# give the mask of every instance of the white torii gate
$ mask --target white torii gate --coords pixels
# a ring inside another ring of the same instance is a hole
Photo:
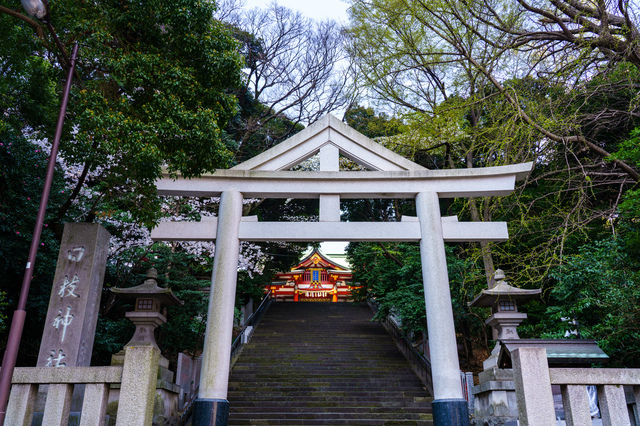
[[[172,241],[216,241],[199,396],[194,406],[194,425],[226,426],[228,414],[227,394],[239,247],[239,241],[419,241],[420,245],[434,392],[433,410],[435,426],[468,425],[467,406],[462,394],[444,241],[500,241],[508,238],[507,224],[503,222],[458,222],[456,217],[441,217],[438,198],[500,196],[512,193],[516,181],[526,178],[533,163],[474,169],[430,170],[412,162],[372,141],[332,116],[327,116],[275,147],[237,166],[195,179],[161,179],[158,183],[158,194],[203,197],[221,196],[218,218],[196,222],[163,222],[151,232],[153,240]],[[320,206],[319,222],[258,222],[256,217],[242,217],[242,198],[319,198]],[[340,198],[416,198],[417,217],[403,217],[401,222],[340,222]],[[318,152],[320,159],[320,171],[287,171]],[[367,167],[367,171],[339,171],[339,154]]]

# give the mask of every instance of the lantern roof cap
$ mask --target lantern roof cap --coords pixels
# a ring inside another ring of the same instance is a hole
[[[515,301],[521,303],[525,303],[533,299],[538,298],[542,291],[541,289],[523,289],[511,286],[508,282],[504,280],[505,276],[504,272],[499,268],[495,273],[496,284],[492,287],[481,291],[472,301],[467,304],[471,307],[492,307],[497,305],[499,300],[507,301]]]
[[[178,306],[183,305],[184,302],[177,298],[170,288],[163,288],[158,286],[156,280],[158,276],[158,271],[154,268],[150,268],[147,272],[147,278],[143,284],[134,287],[124,288],[113,288],[110,290],[123,300],[130,301],[140,298],[151,298],[159,300],[162,305],[167,306]]]

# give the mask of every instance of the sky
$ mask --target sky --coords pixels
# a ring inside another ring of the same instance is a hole
[[[288,8],[299,11],[304,15],[308,17],[320,20],[330,18],[344,23],[348,22],[347,13],[348,4],[342,0],[278,0],[277,3]],[[245,0],[246,6],[249,9],[257,7],[264,8],[273,0]]]
[[[348,20],[347,13],[348,4],[342,0],[324,0],[320,1],[314,0],[278,0],[277,3],[288,8],[299,11],[305,16],[319,20],[328,19],[333,19],[342,23],[347,23]],[[338,253],[342,252],[347,244],[347,242],[323,242],[320,249],[323,253]],[[245,0],[245,8],[250,9],[257,7],[266,8],[273,0]]]

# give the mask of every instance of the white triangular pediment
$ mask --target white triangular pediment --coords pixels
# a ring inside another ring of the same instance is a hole
[[[337,153],[370,170],[379,171],[396,171],[427,170],[421,166],[384,147],[358,132],[332,115],[328,114],[321,119],[290,138],[270,149],[232,168],[232,170],[249,170],[272,171],[288,170],[320,152],[321,170],[332,170],[337,171]]]

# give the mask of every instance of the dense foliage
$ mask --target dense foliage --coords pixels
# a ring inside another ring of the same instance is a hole
[[[398,318],[404,330],[418,340],[424,335],[428,338],[424,306],[425,306],[420,253],[418,245],[414,243],[391,244],[387,243],[350,243],[347,249],[348,258],[353,265],[354,281],[365,285],[355,296],[373,298],[380,304],[375,319],[382,319],[391,314]],[[487,342],[482,318],[472,312],[465,302],[482,287],[482,272],[460,248],[447,247],[447,260],[453,307],[456,325],[464,351],[461,361],[464,368],[475,369],[480,368],[482,359],[477,356],[486,353]]]
[[[104,286],[93,363],[109,363],[110,354],[118,351],[131,335],[131,323],[123,318],[127,308],[108,290],[142,284],[146,270],[152,266],[161,271],[161,285],[169,285],[186,304],[171,311],[172,321],[158,334],[163,348],[169,357],[185,350],[194,355],[201,346],[206,316],[206,292],[215,245],[211,243],[152,244],[148,229],[158,221],[172,217],[190,221],[217,214],[217,199],[193,200],[156,196],[155,183],[163,171],[188,177],[232,165],[243,136],[241,129],[266,107],[256,100],[247,105],[238,99],[248,83],[242,71],[245,58],[234,27],[215,19],[216,4],[212,1],[188,0],[170,4],[162,1],[77,3],[60,0],[50,2],[51,15],[40,20],[25,15],[18,0],[0,8],[0,36],[7,42],[0,45],[0,149],[3,180],[0,184],[0,227],[3,282],[0,294],[0,344],[6,339],[7,317],[15,304],[39,198],[46,161],[71,49],[76,41],[81,47],[62,139],[57,170],[28,307],[28,322],[23,338],[20,362],[26,366],[35,362],[64,222],[75,221],[97,221],[113,235]],[[238,306],[262,295],[263,284],[270,274],[296,261],[302,249],[301,245],[243,244],[239,261]],[[303,127],[280,113],[261,125],[254,125],[251,142],[245,144],[246,156],[255,155],[279,125],[291,135]],[[245,209],[267,215],[268,206],[248,199]],[[49,19],[62,45],[58,46],[47,26]]]
[[[225,92],[241,84],[241,58],[235,42],[222,23],[213,20],[214,3],[209,1],[184,1],[177,5],[160,1],[79,3],[61,0],[51,3],[51,20],[66,52],[76,41],[82,45],[67,115],[67,126],[59,154],[68,162],[80,168],[75,190],[69,193],[69,202],[60,205],[58,215],[61,220],[86,183],[102,202],[100,206],[88,206],[87,217],[107,215],[113,210],[127,210],[138,220],[150,225],[158,217],[159,207],[154,184],[164,165],[171,174],[179,172],[187,177],[228,165],[233,154],[222,130],[235,111],[236,98]],[[16,110],[13,103],[2,106],[9,122],[14,124],[14,131],[26,131],[43,138],[51,137],[53,113],[59,98],[52,93],[68,66],[46,30],[41,38],[32,26],[7,14],[0,14],[0,33],[31,47],[19,50],[7,48],[2,54],[6,85],[2,100],[10,103],[22,85],[34,92],[38,83],[45,88],[44,94],[33,99],[23,92],[17,105],[25,107]],[[34,66],[43,69],[44,73],[31,81]],[[43,114],[40,110],[50,113],[50,120],[39,120]],[[16,87],[13,82],[24,77],[28,81]],[[19,1],[10,6],[19,11]],[[36,30],[43,26],[32,20]]]
[[[33,227],[40,199],[48,157],[41,147],[12,132],[6,130],[0,132],[0,273],[3,281],[0,290],[0,332],[4,336],[8,329],[7,318],[17,302],[33,231]],[[31,283],[31,294],[35,296],[30,299],[28,308],[30,315],[27,316],[23,341],[23,345],[31,356],[37,357],[43,327],[42,322],[46,314],[50,291],[58,255],[59,242],[50,225],[55,217],[55,212],[49,211],[45,219],[45,225],[42,231],[38,260],[35,266],[34,277]],[[62,203],[66,197],[65,192],[67,188],[61,173],[55,173],[50,197],[51,203]]]
[[[556,337],[564,337],[567,325],[562,323],[563,318],[575,321],[575,329],[582,338],[596,339],[603,350],[617,363],[627,366],[640,366],[637,360],[638,348],[636,343],[639,337],[640,313],[638,308],[640,300],[640,266],[622,238],[611,238],[606,240],[596,241],[579,248],[576,253],[566,257],[564,264],[553,271],[551,275],[557,281],[551,293],[547,311],[549,321],[545,321],[547,327],[537,327],[542,336]]]
[[[442,211],[465,220],[509,222],[510,240],[502,244],[460,245],[463,258],[480,260],[489,285],[497,267],[504,269],[512,285],[543,288],[543,300],[531,304],[530,318],[523,326],[523,336],[562,335],[568,326],[559,317],[569,317],[579,298],[593,306],[597,299],[604,310],[581,313],[594,316],[585,323],[585,334],[599,338],[614,362],[635,365],[632,356],[640,347],[635,343],[624,343],[612,336],[622,335],[635,342],[624,323],[633,324],[634,310],[606,309],[605,287],[612,285],[611,296],[635,300],[637,243],[638,146],[640,75],[638,18],[640,11],[634,2],[551,1],[441,0],[428,2],[408,0],[351,0],[348,48],[354,67],[354,90],[395,111],[403,123],[398,134],[377,135],[381,143],[429,168],[472,168],[533,161],[533,172],[510,197],[457,200],[441,203]],[[397,213],[380,215],[385,209],[370,204],[369,217],[375,220],[398,220],[399,205],[385,204]],[[376,295],[402,305],[395,290]],[[589,266],[603,275],[600,281],[587,273]],[[378,260],[394,251],[379,251]],[[389,267],[401,271],[402,265],[390,263]],[[407,295],[404,299],[409,306],[415,299]],[[590,286],[598,286],[601,290],[589,293]],[[605,274],[605,264],[614,268]],[[614,253],[625,253],[614,261]]]
[[[511,239],[501,244],[455,244],[447,247],[454,313],[463,363],[475,369],[487,349],[486,310],[470,310],[466,303],[493,279],[496,268],[504,269],[511,285],[544,288],[542,300],[529,304],[530,319],[522,325],[521,337],[562,337],[570,326],[564,319],[577,321],[581,337],[596,338],[617,365],[636,366],[639,286],[640,224],[640,35],[636,2],[457,0],[351,0],[350,24],[343,32],[334,22],[317,23],[275,4],[266,9],[244,12],[217,10],[213,0],[91,2],[51,1],[51,23],[61,40],[62,52],[44,22],[25,15],[16,0],[0,8],[0,104],[0,314],[0,333],[6,333],[7,315],[15,303],[41,188],[41,181],[71,47],[77,41],[81,47],[55,181],[32,287],[22,363],[34,363],[63,225],[69,221],[100,221],[113,235],[93,361],[102,364],[129,339],[132,329],[122,315],[128,308],[107,290],[140,284],[150,266],[159,269],[161,285],[170,285],[186,305],[170,309],[171,321],[159,331],[158,340],[169,357],[183,351],[195,355],[202,343],[213,243],[151,244],[148,227],[167,218],[194,220],[216,215],[218,199],[157,198],[154,183],[163,170],[188,177],[239,163],[279,143],[334,108],[348,106],[343,119],[356,130],[429,169],[474,168],[532,161],[533,171],[512,196],[441,200],[441,212],[468,221],[508,221]],[[376,297],[382,314],[398,315],[407,332],[419,336],[426,330],[418,246],[414,244],[356,243],[348,248],[356,279],[363,284],[361,297]],[[303,244],[242,244],[236,305],[258,298],[274,272],[288,269],[299,257]],[[348,200],[341,204],[344,221],[397,221],[416,212],[412,200]],[[318,220],[317,200],[245,200],[244,213],[258,215],[261,220]],[[341,70],[344,43],[350,62],[348,72]],[[355,163],[343,159],[340,167],[361,170]],[[344,95],[348,76],[352,99]],[[302,168],[314,169],[313,159]]]

